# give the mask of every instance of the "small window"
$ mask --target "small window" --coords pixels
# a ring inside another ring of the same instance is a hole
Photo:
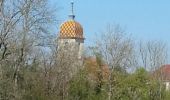
[[[70,43],[66,42],[65,41],[64,48],[67,49],[68,48],[68,44]]]
[[[80,43],[77,44],[80,46]]]
[[[65,46],[69,45],[68,44],[68,42],[65,42]]]

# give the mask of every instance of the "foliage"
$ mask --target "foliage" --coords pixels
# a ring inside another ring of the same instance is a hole
[[[162,80],[157,80],[151,77],[151,73],[146,71],[149,64],[153,69],[163,64],[166,58],[166,51],[165,46],[159,43],[155,43],[149,42],[146,48],[141,45],[140,51],[143,64],[146,69],[140,68],[133,72],[128,73],[127,69],[134,65],[134,61],[138,61],[134,56],[135,51],[132,39],[124,35],[124,31],[119,26],[115,27],[109,27],[98,42],[94,50],[93,49],[95,59],[84,60],[84,64],[75,56],[78,52],[72,50],[68,51],[64,50],[61,48],[56,49],[56,42],[52,44],[52,48],[46,46],[51,43],[48,32],[51,25],[54,21],[53,11],[48,8],[48,0],[0,0],[0,100],[108,100],[167,100],[170,98],[169,91],[165,91]],[[137,64],[135,67],[138,68]],[[146,63],[150,62],[150,64]]]
[[[89,77],[88,79],[88,75],[86,70],[83,70],[81,71],[75,76],[71,82],[69,92],[70,90],[69,94],[70,96],[70,100],[104,100],[106,97],[106,92],[102,91],[99,92],[97,88],[99,88],[97,83],[92,80],[91,81]],[[102,87],[104,86],[100,87],[100,88],[104,88]]]

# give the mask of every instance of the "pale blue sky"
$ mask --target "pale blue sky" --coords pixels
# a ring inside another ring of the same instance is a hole
[[[99,34],[100,31],[103,30],[108,23],[114,23],[119,24],[124,28],[126,32],[132,34],[133,38],[137,40],[160,40],[166,42],[169,46],[170,44],[170,0],[74,0],[75,2],[75,8],[76,20],[81,23],[84,29],[84,31],[86,38],[86,43],[90,43],[96,33]],[[70,1],[72,0],[52,0],[52,2],[57,2],[59,7],[61,8],[59,11],[59,18],[62,22],[68,19],[68,15],[70,11]]]

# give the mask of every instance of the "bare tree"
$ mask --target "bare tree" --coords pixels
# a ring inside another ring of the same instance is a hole
[[[69,84],[68,84],[72,77],[81,69],[83,65],[82,64],[82,59],[79,59],[78,56],[78,49],[74,44],[70,43],[63,45],[58,48],[55,53],[55,66],[57,67],[55,67],[57,71],[56,73],[58,74],[58,84],[59,88],[57,89],[61,90],[62,96],[62,98],[60,99],[65,100],[68,96],[68,89]]]
[[[132,66],[133,60],[133,43],[131,39],[125,35],[124,31],[121,29],[119,25],[111,26],[110,24],[106,29],[106,31],[102,32],[101,38],[97,38],[99,39],[96,43],[97,46],[96,46],[99,51],[102,55],[105,62],[109,67],[110,69],[109,81],[109,85],[108,100],[111,100],[111,97],[114,95],[113,90],[113,85],[115,84],[112,84],[114,80],[114,77],[112,75],[113,71],[116,70],[122,71],[126,71],[127,68]]]
[[[5,69],[10,70],[8,69],[12,70],[10,78],[13,80],[14,85],[12,85],[14,89],[13,94],[12,94],[16,100],[20,98],[18,93],[19,83],[22,71],[21,70],[33,62],[35,58],[34,57],[34,53],[36,49],[37,51],[38,46],[44,42],[48,42],[49,41],[44,41],[44,37],[49,38],[49,34],[47,29],[50,29],[50,25],[54,23],[55,21],[55,17],[54,12],[56,11],[49,8],[48,1],[50,0],[1,0],[0,3],[0,66],[2,70]],[[5,73],[4,76],[1,77],[5,77]]]
[[[164,77],[161,67],[167,63],[168,56],[167,53],[167,49],[166,44],[163,43],[158,41],[150,41],[145,43],[141,42],[140,43],[139,48],[140,48],[139,52],[140,51],[139,55],[140,53],[139,60],[139,65],[143,65],[145,69],[149,70],[153,75],[155,79],[159,81],[160,85],[159,83],[159,96],[160,98],[158,99],[162,99],[163,98],[162,94],[163,88],[163,77]]]
[[[151,71],[153,71],[157,69],[163,65],[166,64],[167,60],[167,49],[166,44],[163,43],[158,41],[150,41],[145,43],[141,42],[140,43],[139,47],[140,55],[140,60],[143,66],[147,69]]]

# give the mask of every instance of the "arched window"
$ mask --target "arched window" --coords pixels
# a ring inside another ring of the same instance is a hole
[[[64,48],[67,49],[68,49],[68,47],[69,43],[67,42],[64,43]]]

